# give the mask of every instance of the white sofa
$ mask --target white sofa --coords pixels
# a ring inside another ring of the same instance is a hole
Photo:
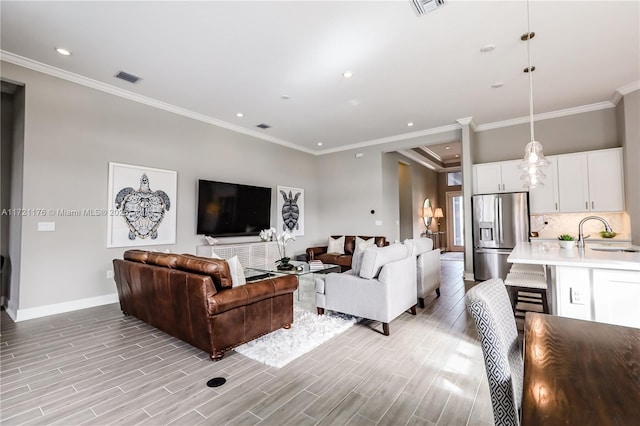
[[[316,279],[316,304],[319,316],[323,314],[326,309],[378,321],[383,322],[383,333],[389,336],[389,323],[404,312],[410,310],[412,314],[416,315],[416,270],[416,257],[411,254],[406,246],[402,244],[395,244],[385,247],[370,247],[364,250],[361,261],[354,259],[351,270],[344,273],[331,273]]]
[[[417,294],[419,305],[423,309],[425,305],[424,300],[431,292],[435,291],[437,296],[440,297],[440,290],[441,276],[440,261],[441,249],[433,249],[433,240],[429,238],[420,238],[418,239],[408,239],[403,242],[409,249],[412,255],[416,257],[417,265]]]

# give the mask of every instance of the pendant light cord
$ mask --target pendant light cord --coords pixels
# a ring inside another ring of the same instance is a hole
[[[533,85],[532,76],[533,72],[531,64],[531,58],[530,43],[531,39],[530,20],[530,0],[527,0],[527,52],[528,56],[529,92],[529,97],[530,133],[531,141],[535,141],[534,130],[533,98]]]

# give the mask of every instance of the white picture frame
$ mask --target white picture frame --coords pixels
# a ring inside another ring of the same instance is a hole
[[[125,247],[176,244],[177,209],[177,175],[176,171],[119,163],[109,162],[107,216],[108,220],[107,233],[107,247]],[[143,190],[142,175],[147,175],[148,190]],[[147,203],[147,208],[141,209],[141,201]],[[146,195],[140,197],[141,192]]]
[[[285,186],[277,186],[277,191],[276,196],[277,200],[276,205],[276,229],[278,234],[287,231],[295,236],[304,236],[304,189]],[[287,211],[282,213],[286,203],[287,205]],[[295,216],[297,213],[297,219]]]

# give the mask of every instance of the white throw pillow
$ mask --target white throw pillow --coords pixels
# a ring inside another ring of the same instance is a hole
[[[359,275],[365,250],[370,247],[375,246],[375,238],[373,237],[367,240],[363,239],[359,237],[355,237],[355,247],[354,252],[352,258],[352,270],[355,275]]]
[[[345,242],[345,236],[342,236],[336,239],[329,237],[327,253],[336,254],[345,254],[344,248]]]
[[[231,277],[232,283],[232,287],[236,287],[241,286],[246,284],[246,279],[243,268],[237,256],[233,256],[233,257],[227,260],[229,266]]]
[[[408,255],[408,248],[402,244],[393,244],[393,245],[382,247],[373,246],[366,249],[364,254],[359,276],[362,278],[369,279],[376,278],[379,274],[383,266],[388,263],[406,258]]]

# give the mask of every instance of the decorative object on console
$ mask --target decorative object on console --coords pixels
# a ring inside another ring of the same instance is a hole
[[[439,219],[444,218],[444,216],[442,208],[436,208],[434,213],[434,217],[438,219],[438,223],[437,224],[438,228],[438,232],[439,234],[440,230],[441,223]]]
[[[276,225],[279,231],[288,232],[295,236],[304,236],[304,190],[300,188],[287,187],[283,186],[277,186],[278,193],[277,212],[278,212]]]
[[[423,208],[423,215],[422,215],[424,223],[427,229],[428,232],[429,229],[430,224],[431,226],[433,216],[434,216],[432,207],[429,198],[424,199]]]
[[[286,256],[286,245],[291,241],[295,241],[295,236],[287,232],[284,232],[278,236],[277,239],[279,253],[281,257],[275,262],[278,264],[277,269],[280,270],[292,270],[294,267],[294,265],[289,263],[291,259]]]
[[[527,33],[521,36],[521,40],[527,42],[528,67],[523,70],[529,75],[529,107],[530,141],[526,146],[524,158],[517,166],[524,170],[521,178],[524,182],[524,188],[534,188],[538,185],[543,185],[542,179],[546,177],[542,171],[542,169],[548,166],[549,162],[544,156],[542,146],[539,142],[535,141],[534,130],[533,95],[533,79],[532,75],[536,68],[531,65],[531,53],[530,49],[531,39],[535,37],[535,33],[530,31],[530,0],[527,0]]]
[[[260,231],[259,236],[262,241],[273,241],[276,235],[276,229],[274,228],[270,228],[268,229],[264,229]]]
[[[210,236],[204,236],[204,238],[207,244],[211,246],[215,245],[218,241],[218,240]]]
[[[175,244],[176,236],[176,211],[175,207],[177,187],[177,172],[173,171],[109,162],[108,191],[108,211],[115,213],[107,215],[107,247],[122,247],[170,244]]]

